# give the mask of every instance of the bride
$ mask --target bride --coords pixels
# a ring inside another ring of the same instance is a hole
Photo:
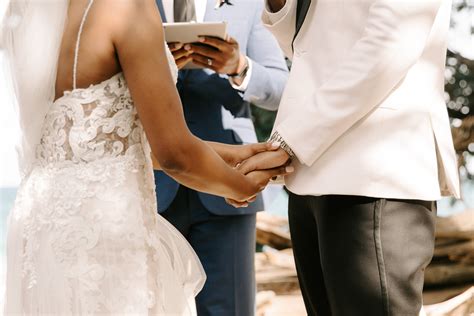
[[[275,150],[278,145],[260,144],[234,147],[221,144],[205,143],[192,135],[186,126],[175,84],[177,69],[164,41],[161,20],[154,0],[11,0],[7,15],[4,38],[13,76],[22,131],[21,157],[23,176],[13,211],[9,218],[7,238],[7,283],[5,309],[7,315],[149,314],[156,315],[189,315],[194,313],[194,297],[201,289],[205,280],[204,272],[194,252],[176,230],[157,214],[152,167],[152,153],[160,167],[178,181],[189,187],[238,201],[251,200],[274,176],[286,173],[284,167],[242,175],[231,167],[258,152]]]

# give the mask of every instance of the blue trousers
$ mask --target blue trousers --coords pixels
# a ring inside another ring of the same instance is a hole
[[[196,192],[185,187],[181,186],[175,199],[168,209],[161,214],[165,218],[171,223],[184,235],[196,252],[202,263],[207,275],[207,281],[203,289],[196,299],[198,316],[251,316],[255,314],[255,294],[256,290],[254,265],[256,214],[222,216],[214,215],[205,208]]]

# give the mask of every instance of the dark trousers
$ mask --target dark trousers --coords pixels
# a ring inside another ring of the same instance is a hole
[[[207,276],[207,280],[203,289],[196,299],[198,316],[250,316],[255,314],[255,294],[256,290],[254,264],[256,215],[218,216],[209,212],[201,202],[196,192],[185,187],[181,186],[175,199],[170,206],[162,215],[184,235],[196,252],[202,263]]]
[[[435,210],[432,202],[405,200],[393,200],[351,196],[300,196],[290,193],[289,206],[289,220],[295,258],[301,288],[308,315],[369,316],[382,316],[395,315],[405,316],[418,315],[422,305],[422,293],[425,268],[432,259],[434,244]]]

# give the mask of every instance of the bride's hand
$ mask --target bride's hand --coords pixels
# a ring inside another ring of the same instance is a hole
[[[257,188],[255,194],[246,199],[242,201],[238,201],[230,198],[226,198],[226,202],[231,205],[238,208],[241,207],[246,207],[252,202],[256,200],[256,195],[265,189],[271,179],[278,176],[284,176],[289,174],[294,171],[294,167],[290,166],[282,166],[277,168],[265,170],[258,170],[250,172],[246,176],[251,183]]]
[[[256,165],[252,163],[247,162],[250,158],[266,152],[274,152],[278,150],[281,144],[277,143],[259,143],[243,145],[233,145],[221,143],[213,142],[206,142],[227,164],[233,168],[244,162],[246,163],[243,169],[239,168],[239,171],[244,174],[244,175],[253,170],[248,170]],[[161,167],[158,161],[154,155],[152,155],[153,168],[156,170],[161,170]],[[260,169],[269,169],[278,166],[276,165],[272,166],[268,166],[265,168]],[[242,172],[242,170],[246,170],[246,172]],[[258,168],[252,169],[254,170]]]

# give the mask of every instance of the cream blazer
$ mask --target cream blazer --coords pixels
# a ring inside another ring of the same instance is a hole
[[[299,195],[319,195],[336,194],[407,199],[436,200],[444,196],[460,197],[458,169],[444,96],[444,73],[451,5],[451,0],[312,0],[303,23],[295,38],[298,15],[297,0],[288,0],[280,12],[272,13],[267,10],[263,13],[263,22],[276,37],[284,51],[292,61],[292,70],[282,99],[274,129],[278,131],[296,154],[295,173],[285,179],[288,189]]]

